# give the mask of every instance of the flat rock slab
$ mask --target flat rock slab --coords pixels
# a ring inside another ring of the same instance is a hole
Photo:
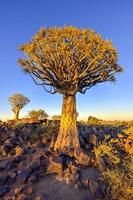
[[[79,191],[76,190],[72,184],[67,184],[61,181],[59,181],[57,180],[55,175],[51,176],[53,177],[47,177],[37,184],[36,185],[34,189],[34,192],[38,195],[36,196],[41,196],[42,200],[43,198],[44,200],[46,196],[47,197],[46,199],[48,200],[96,200],[90,192],[88,188],[88,191],[86,188],[85,190],[83,189]]]
[[[0,188],[0,197],[1,197],[6,193],[10,191],[10,188],[8,186],[4,186]]]
[[[82,177],[85,178],[89,179],[90,180],[97,181],[99,177],[99,170],[97,168],[91,167],[89,168],[81,169]]]

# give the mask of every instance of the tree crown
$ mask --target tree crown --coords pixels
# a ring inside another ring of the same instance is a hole
[[[77,92],[84,93],[90,88],[98,83],[101,83],[107,81],[111,82],[115,80],[115,74],[122,71],[122,68],[117,63],[117,51],[112,45],[111,41],[107,40],[103,40],[101,36],[93,31],[94,30],[76,28],[76,27],[67,26],[62,28],[58,27],[50,28],[41,28],[39,32],[35,35],[29,43],[22,45],[18,48],[26,54],[26,58],[20,58],[19,62],[22,68],[26,72],[28,72],[33,79],[35,83],[43,86],[45,90],[51,93],[60,92],[58,93],[72,95]]]
[[[21,110],[24,106],[30,102],[30,101],[27,96],[26,98],[23,94],[16,93],[14,94],[8,98],[9,101],[11,105],[12,109],[14,112],[17,111]]]

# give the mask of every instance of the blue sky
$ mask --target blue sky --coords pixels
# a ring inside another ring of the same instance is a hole
[[[70,25],[74,26],[94,29],[94,30],[102,35],[104,39],[110,39],[118,50],[119,56],[118,63],[125,67],[125,72],[117,77],[118,81],[115,84],[105,83],[98,85],[87,91],[85,95],[77,94],[77,110],[79,113],[81,119],[85,119],[90,115],[105,119],[133,119],[133,0],[61,0],[24,0],[20,1],[16,0],[1,0],[0,3],[0,92],[0,118],[12,117],[12,112],[7,98],[14,93],[22,93],[30,98],[31,102],[21,111],[21,116],[24,116],[29,109],[44,108],[49,115],[56,114],[60,114],[62,103],[62,96],[57,94],[53,95],[47,93],[39,86],[35,85],[29,76],[25,75],[19,67],[17,61],[21,54],[17,49],[19,45],[29,41],[34,34],[43,26],[57,26]]]

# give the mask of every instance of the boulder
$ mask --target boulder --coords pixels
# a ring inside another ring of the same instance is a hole
[[[56,156],[56,157],[51,158],[50,161],[47,171],[49,172],[47,173],[56,173],[59,175],[57,176],[62,176],[63,169],[62,158],[60,156]]]
[[[79,167],[75,166],[71,161],[66,168],[65,167],[62,173],[62,180],[63,180],[67,183],[75,183],[73,184],[77,183],[78,180],[79,182],[81,174],[80,171]]]
[[[81,147],[84,147],[85,145],[85,144],[84,140],[82,136],[79,136],[79,139]]]
[[[18,179],[23,183],[25,183],[27,181],[31,174],[31,169],[27,169],[29,168],[23,170],[19,170],[18,173]]]
[[[3,160],[5,161],[1,161],[0,164],[0,170],[5,170],[3,169],[9,170],[15,167],[13,160]]]
[[[47,159],[48,157],[48,159],[53,155],[52,151],[47,150],[46,152],[45,150],[45,155]]]
[[[6,156],[10,154],[14,147],[14,145],[8,141],[6,141],[2,147],[2,152],[4,156]]]
[[[98,182],[91,180],[89,182],[89,188],[92,194],[93,194],[97,193],[99,189],[99,185]]]
[[[88,188],[89,184],[89,182],[88,178],[83,178],[82,181],[82,185],[84,188]]]
[[[42,194],[38,194],[35,198],[34,200],[49,200],[50,199],[48,195],[47,194],[43,194],[42,196]],[[56,197],[55,198],[56,200]]]
[[[102,157],[98,157],[96,160],[97,163],[100,171],[102,172],[106,170],[106,166],[103,158]]]
[[[12,171],[11,173],[10,170],[8,174],[10,178],[15,178],[16,177],[16,173]]]
[[[36,171],[40,170],[41,165],[40,162],[33,162],[30,167],[32,171],[32,172],[36,172]]]
[[[45,148],[45,144],[43,144],[43,143],[39,141],[37,144],[37,148]]]
[[[36,152],[36,148],[34,147],[30,147],[32,148],[27,149],[29,154],[32,154]]]
[[[1,197],[5,194],[10,191],[10,188],[7,186],[4,186],[0,187],[0,197]]]
[[[32,199],[29,195],[21,194],[18,198],[18,200],[32,200]]]
[[[92,151],[93,146],[91,145],[93,144],[86,144],[85,147],[86,150],[90,152],[91,151]]]
[[[89,143],[95,146],[96,146],[97,142],[97,136],[94,134],[90,134],[88,140]]]
[[[46,170],[47,167],[49,162],[47,158],[44,156],[40,156],[39,158],[41,167],[45,168],[43,167],[45,167]]]
[[[91,164],[91,158],[87,155],[80,149],[75,152],[75,156],[77,163],[81,165],[88,166]]]
[[[2,173],[0,176],[0,184],[4,185],[5,184],[9,181],[10,177],[9,178],[7,171],[6,173]]]
[[[30,195],[33,193],[33,187],[31,186],[27,188],[26,193]]]
[[[39,176],[38,178],[37,173],[32,174],[29,178],[28,181],[29,182],[31,183],[34,184],[39,181]]]

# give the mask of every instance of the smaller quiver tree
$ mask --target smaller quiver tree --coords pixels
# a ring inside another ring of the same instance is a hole
[[[19,119],[19,113],[22,108],[30,102],[30,100],[22,94],[16,93],[14,94],[8,98],[9,101],[11,105],[13,113],[14,113],[14,119],[17,120]]]

